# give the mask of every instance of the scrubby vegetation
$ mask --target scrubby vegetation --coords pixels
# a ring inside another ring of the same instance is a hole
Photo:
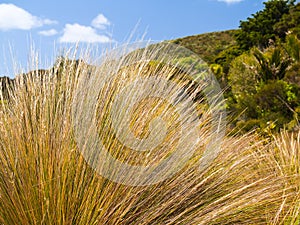
[[[235,45],[236,41],[233,35],[237,32],[234,30],[229,30],[227,31],[217,32],[213,32],[211,33],[192,36],[187,37],[178,39],[171,41],[175,44],[177,44],[183,46],[199,55],[206,62],[210,64],[214,63],[214,60],[217,55],[221,52]]]
[[[204,39],[209,46],[214,46],[212,51],[210,47],[205,51],[206,44],[200,44],[196,45],[190,44],[188,40],[197,39],[197,36],[180,39],[177,42],[196,52],[202,57],[207,59],[222,86],[226,91],[225,96],[227,100],[228,110],[232,113],[234,120],[231,126],[246,131],[258,128],[262,131],[267,130],[273,130],[276,132],[283,128],[291,130],[298,130],[299,96],[299,76],[300,35],[299,31],[300,23],[300,3],[296,4],[294,0],[271,0],[265,2],[265,8],[254,14],[245,21],[241,21],[240,25],[240,29],[233,31],[227,31],[228,36],[224,36],[224,32],[212,35],[208,34],[198,36],[198,39]],[[226,43],[222,51],[218,53],[218,43]],[[222,37],[215,40],[214,36]],[[205,40],[211,38],[210,41]]]

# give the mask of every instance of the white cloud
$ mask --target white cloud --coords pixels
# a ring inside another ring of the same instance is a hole
[[[94,27],[100,29],[105,29],[107,25],[108,26],[110,25],[110,21],[102,14],[100,14],[95,18],[94,18],[91,24]]]
[[[29,30],[33,28],[40,27],[44,25],[47,25],[56,23],[58,22],[47,19],[42,19],[31,14],[25,10],[12,4],[0,4],[0,30],[6,31],[9,30],[14,29]]]
[[[44,19],[43,22],[45,25],[51,25],[59,23],[58,22],[54,20],[46,19]]]
[[[220,2],[224,2],[228,4],[237,3],[244,1],[242,0],[217,0]]]
[[[94,43],[107,43],[112,42],[111,38],[105,35],[98,34],[96,30],[93,28],[89,26],[84,26],[76,23],[74,24],[66,24],[64,29],[64,33],[62,37],[58,38],[60,42],[73,43],[81,42]]]
[[[44,30],[39,32],[40,35],[47,36],[53,36],[57,34],[58,33],[55,29],[51,29],[49,30]]]

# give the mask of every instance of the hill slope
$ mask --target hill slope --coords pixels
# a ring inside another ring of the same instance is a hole
[[[236,30],[228,30],[226,31],[214,32],[197,35],[189,36],[173,40],[171,41],[174,43],[182,46],[194,52],[200,56],[203,60],[210,64],[214,62],[214,58],[222,51],[227,48],[234,45],[236,42],[234,38],[234,33],[235,35]]]

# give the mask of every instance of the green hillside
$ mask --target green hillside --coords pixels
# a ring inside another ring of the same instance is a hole
[[[236,32],[236,30],[228,30],[226,31],[214,32],[196,35],[190,36],[185,37],[174,40],[171,41],[171,42],[182,46],[192,51],[197,54],[205,61],[210,64],[213,63],[215,58],[219,53],[228,48],[235,45],[236,43],[234,36]]]

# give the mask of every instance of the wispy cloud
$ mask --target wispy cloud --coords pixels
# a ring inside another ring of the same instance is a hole
[[[60,43],[61,42],[74,43],[80,42],[95,43],[107,43],[112,42],[111,38],[105,35],[98,34],[96,29],[93,28],[89,26],[84,26],[76,23],[74,24],[66,24],[64,29],[64,33],[63,36],[59,38]]]
[[[218,0],[216,1],[223,2],[224,2],[228,4],[238,3],[244,1],[242,0]]]
[[[45,25],[53,24],[57,23],[56,21],[45,19],[40,18],[31,14],[25,10],[12,4],[0,4],[0,30],[5,31],[14,29],[27,30],[28,30]]]
[[[81,42],[92,43],[109,43],[113,41],[111,37],[107,35],[107,30],[109,26],[111,23],[103,14],[99,14],[92,20],[91,25],[87,26],[78,24],[79,23],[70,24],[66,24],[64,29],[63,34],[59,39],[60,42],[75,43]],[[101,29],[101,33],[97,32]]]
[[[43,24],[48,25],[58,24],[59,23],[55,20],[45,19],[43,19]]]
[[[94,27],[100,29],[106,29],[106,27],[110,25],[110,21],[102,14],[100,14],[95,18],[94,18],[91,24]]]
[[[37,32],[41,35],[46,36],[53,36],[57,34],[58,33],[55,29],[51,29],[49,30],[45,30]]]

